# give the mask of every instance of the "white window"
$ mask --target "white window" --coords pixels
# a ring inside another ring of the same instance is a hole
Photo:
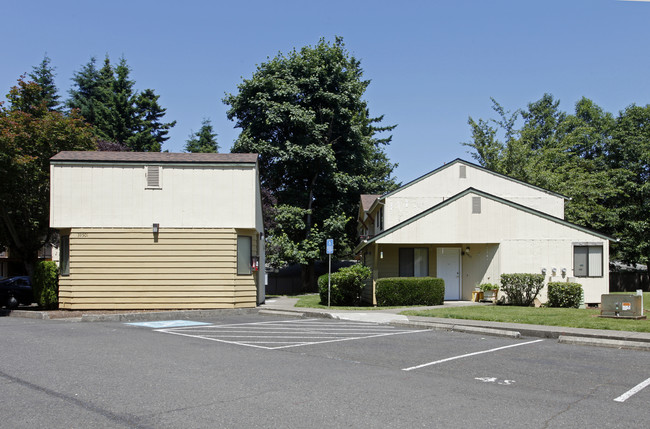
[[[145,166],[146,185],[146,189],[162,189],[162,166]]]
[[[248,275],[252,274],[251,264],[252,260],[252,237],[248,236],[237,236],[237,275]]]
[[[574,276],[579,277],[603,277],[603,245],[574,245]]]

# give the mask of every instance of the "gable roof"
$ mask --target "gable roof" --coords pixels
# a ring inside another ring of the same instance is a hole
[[[234,163],[238,164],[243,163],[250,163],[255,164],[259,155],[246,153],[178,153],[156,152],[128,152],[106,151],[63,151],[49,159],[52,163],[65,162],[85,162],[122,163],[186,163],[213,164]]]
[[[567,200],[571,199],[564,195],[539,187],[528,183],[488,169],[477,164],[472,163],[459,158],[458,158],[424,175],[419,177],[395,190],[381,195],[382,199],[393,195],[400,191],[421,181],[439,172],[456,164],[461,163],[491,174],[529,187],[536,190]]]
[[[616,241],[618,240],[593,230],[567,221],[537,210],[513,202],[477,189],[470,187],[448,199],[431,207],[408,219],[376,235],[372,238],[362,243],[355,249],[355,253],[357,253],[370,244],[426,216],[431,213],[449,205],[469,194],[475,194],[526,212],[528,213],[560,224],[610,241]]]
[[[381,195],[362,194],[361,197],[361,209],[364,211],[368,211],[371,207],[373,205],[374,201],[378,199]]]

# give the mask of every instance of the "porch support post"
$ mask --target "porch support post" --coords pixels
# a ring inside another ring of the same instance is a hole
[[[376,293],[376,281],[378,278],[378,274],[379,270],[378,263],[379,260],[378,255],[378,245],[375,241],[373,252],[373,263],[372,286],[372,302],[373,306],[377,306]]]

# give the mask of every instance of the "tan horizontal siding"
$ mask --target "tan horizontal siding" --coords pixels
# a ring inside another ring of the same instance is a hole
[[[60,277],[59,295],[60,307],[70,309],[169,309],[254,307],[256,303],[256,275],[237,276],[237,231],[233,229],[161,229],[157,237],[148,229],[109,229],[73,228],[70,232],[70,275]]]
[[[192,303],[181,303],[177,302],[169,303],[149,303],[139,302],[117,303],[104,302],[102,303],[85,303],[81,304],[77,303],[60,304],[58,308],[73,310],[160,310],[187,309],[221,309],[244,308],[250,308],[250,305],[244,305],[236,307],[234,304],[220,303],[214,303],[206,302],[199,305]]]

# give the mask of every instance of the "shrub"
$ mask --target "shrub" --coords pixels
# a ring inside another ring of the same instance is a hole
[[[544,275],[540,274],[518,273],[513,274],[501,274],[501,290],[506,293],[509,303],[514,305],[523,306],[528,306],[532,305],[539,292],[544,287]]]
[[[35,301],[42,307],[48,309],[58,308],[58,269],[56,263],[52,261],[41,261],[36,265],[33,277],[33,292]]]
[[[485,292],[486,291],[497,290],[499,289],[499,285],[498,284],[486,283],[482,283],[484,284],[480,284],[479,287],[480,290]]]
[[[582,294],[582,288],[579,283],[563,282],[550,282],[548,285],[548,307],[579,308]]]
[[[359,304],[361,296],[366,280],[369,279],[372,273],[370,268],[359,264],[339,269],[337,272],[331,274],[331,282],[330,301],[331,305],[344,306],[354,306]],[[321,304],[327,305],[328,301],[328,274],[318,277],[318,282]]]
[[[376,291],[377,306],[427,305],[426,306],[443,304],[444,300],[444,280],[439,278],[427,277],[401,277],[397,278],[384,278],[377,280]]]

